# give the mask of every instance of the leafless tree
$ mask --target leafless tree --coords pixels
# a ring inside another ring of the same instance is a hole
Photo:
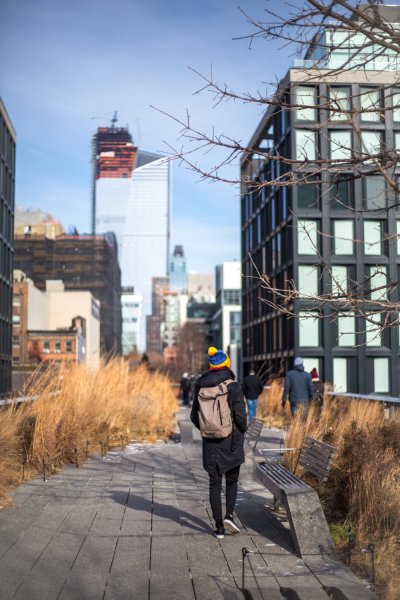
[[[279,40],[287,53],[292,53],[297,71],[297,87],[289,84],[287,79],[267,84],[272,93],[250,92],[238,93],[227,84],[217,81],[214,76],[197,73],[203,83],[197,93],[206,92],[211,95],[214,106],[231,101],[257,105],[268,111],[278,111],[283,115],[302,115],[307,121],[307,113],[317,110],[320,117],[312,128],[308,123],[303,143],[293,155],[278,150],[269,138],[261,144],[246,144],[241,140],[213,128],[208,132],[195,127],[188,112],[184,118],[170,115],[180,128],[181,148],[169,146],[172,156],[207,180],[224,182],[260,194],[268,187],[314,186],[324,181],[333,182],[323,202],[342,203],[341,195],[336,191],[335,182],[361,179],[367,176],[379,175],[385,185],[384,200],[379,196],[362,206],[345,207],[359,217],[366,213],[380,217],[398,206],[398,164],[400,148],[400,133],[391,140],[385,139],[379,128],[360,131],[360,114],[368,124],[383,122],[388,111],[400,121],[400,5],[393,20],[382,8],[382,2],[375,0],[364,2],[344,0],[306,0],[297,4],[282,3],[282,12],[278,14],[266,8],[263,20],[242,12],[252,31],[238,39],[247,39],[250,45],[261,39],[266,41]],[[399,305],[395,292],[399,281],[383,281],[385,274],[379,266],[361,281],[353,280],[341,281],[315,248],[321,275],[327,271],[332,282],[329,292],[309,296],[297,288],[294,281],[285,281],[280,287],[254,264],[253,275],[260,282],[262,302],[289,317],[297,316],[295,300],[308,300],[311,304],[310,317],[314,318],[320,307],[328,305],[332,309],[329,316],[341,314],[350,317],[357,315],[365,318],[365,331],[381,333],[382,328],[399,325]],[[363,81],[372,82],[372,87],[346,97],[335,91],[335,84],[356,82],[359,73],[371,76]],[[329,137],[327,126],[328,121],[340,122],[352,133],[347,136]],[[262,178],[257,175],[259,164],[270,162],[280,166],[270,178]],[[395,243],[397,236],[382,233],[381,244]],[[317,83],[325,82],[327,91],[322,95],[315,93]],[[318,150],[323,145],[330,148],[329,157]],[[320,147],[313,141],[314,132],[320,135]],[[366,244],[370,242],[352,238],[353,244]],[[215,157],[215,162],[209,167],[210,155]],[[392,6],[392,17],[396,12]]]

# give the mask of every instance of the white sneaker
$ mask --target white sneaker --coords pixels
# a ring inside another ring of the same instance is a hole
[[[240,529],[239,528],[235,523],[232,516],[226,516],[224,519],[224,525],[228,531],[229,530],[232,533],[240,533]]]

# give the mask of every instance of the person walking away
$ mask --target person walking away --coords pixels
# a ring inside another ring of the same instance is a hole
[[[244,395],[246,399],[247,404],[249,421],[251,422],[255,420],[256,416],[259,395],[261,394],[264,388],[263,382],[257,375],[256,377],[254,370],[252,369],[249,374],[244,378],[242,387]]]
[[[200,376],[199,374],[195,374],[193,373],[189,378],[189,404],[192,405],[193,403],[196,387],[197,382]]]
[[[324,392],[324,385],[320,379],[316,368],[313,368],[310,374],[312,383],[313,391],[313,401],[320,410],[323,406]]]
[[[245,462],[244,445],[244,434],[247,428],[247,419],[244,399],[241,386],[235,380],[235,374],[231,371],[229,355],[211,346],[208,350],[209,370],[202,374],[197,383],[190,418],[196,428],[200,430],[202,438],[202,449],[203,467],[209,475],[209,498],[216,529],[214,533],[219,540],[225,536],[225,528],[232,533],[239,533],[240,531],[233,518],[240,469],[240,465]],[[226,487],[226,512],[223,520],[222,514],[222,502],[221,498],[222,480],[225,475]]]
[[[184,372],[180,384],[181,393],[182,401],[184,406],[188,406],[189,404],[189,399],[190,383],[189,379],[188,374],[187,372]]]
[[[288,372],[285,378],[282,400],[282,408],[284,408],[286,403],[287,398],[289,398],[291,412],[292,416],[296,416],[300,408],[302,408],[304,421],[307,418],[308,406],[309,401],[313,398],[313,392],[312,383],[310,374],[304,370],[303,358],[297,356],[294,361],[294,368]]]

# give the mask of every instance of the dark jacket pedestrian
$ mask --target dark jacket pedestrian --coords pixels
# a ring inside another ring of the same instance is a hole
[[[253,370],[251,370],[249,375],[244,378],[242,385],[243,392],[245,396],[247,404],[249,420],[252,421],[256,418],[258,399],[264,388],[263,382],[260,378],[256,376]]]
[[[292,416],[296,415],[301,406],[303,409],[303,418],[307,417],[308,404],[313,396],[313,388],[310,374],[304,370],[303,359],[300,357],[296,357],[294,363],[294,368],[288,372],[285,378],[284,387],[282,398],[282,407],[284,408],[287,398],[289,398],[290,405]]]
[[[245,461],[244,446],[244,434],[247,428],[247,420],[244,399],[241,387],[236,381],[227,384],[229,407],[230,405],[233,426],[231,434],[221,439],[215,439],[203,438],[203,466],[210,477],[210,502],[216,526],[215,535],[220,539],[224,537],[225,527],[236,534],[239,530],[233,519],[233,515],[236,498],[240,466]],[[210,346],[208,352],[210,369],[201,376],[197,383],[191,413],[191,421],[200,430],[199,412],[200,408],[198,396],[201,388],[213,387],[230,379],[235,380],[235,376],[230,369],[230,358],[222,351]],[[223,476],[225,476],[226,484],[226,515],[222,520],[222,512],[221,493]]]
[[[180,384],[181,394],[183,403],[186,407],[189,403],[190,379],[189,381],[188,373],[184,373],[181,380]]]
[[[313,400],[318,407],[322,407],[323,403],[324,395],[324,383],[320,379],[316,368],[313,368],[310,374],[312,382],[313,392]]]

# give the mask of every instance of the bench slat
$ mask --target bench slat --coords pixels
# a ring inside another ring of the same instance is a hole
[[[321,453],[317,447],[304,448],[304,446],[301,451],[300,456],[308,456],[306,455],[314,456],[320,460],[322,462],[328,462],[334,454],[334,452],[328,453]]]
[[[328,456],[321,456],[318,451],[317,449],[311,449],[304,452],[301,452],[299,459],[300,460],[309,460],[307,459],[313,460],[318,463],[322,465],[326,465],[330,463],[334,456],[334,453],[332,453]]]
[[[309,457],[307,457],[297,461],[299,465],[308,470],[314,470],[319,473],[323,475],[330,471],[332,464],[332,460],[328,463],[321,464],[320,462],[316,461]]]
[[[311,452],[315,452],[318,455],[324,458],[328,458],[333,454],[335,453],[336,449],[332,447],[328,449],[326,448],[322,448],[319,446],[315,444],[311,445],[303,445],[302,450],[303,453]]]
[[[298,463],[304,466],[308,464],[320,470],[324,470],[328,469],[331,465],[333,458],[332,456],[329,460],[327,460],[321,461],[319,458],[309,454],[300,457]]]
[[[247,439],[255,437],[258,437],[262,430],[263,424],[262,420],[256,419],[258,420],[256,420],[252,422],[247,430],[245,435]]]
[[[299,460],[299,464],[307,471],[313,474],[317,477],[320,482],[323,482],[327,480],[329,473],[330,469],[328,468],[321,468],[310,463],[305,462],[301,464]]]
[[[297,487],[302,489],[308,487],[306,484],[299,479],[293,474],[284,467],[278,463],[265,463],[260,465],[259,464],[259,468],[268,476],[278,483],[282,483],[286,487]]]
[[[336,451],[336,448],[318,440],[313,440],[315,439],[308,437],[310,436],[306,436],[304,439],[303,446],[304,449],[311,448],[318,448],[321,454],[325,456],[331,454],[331,453]]]

